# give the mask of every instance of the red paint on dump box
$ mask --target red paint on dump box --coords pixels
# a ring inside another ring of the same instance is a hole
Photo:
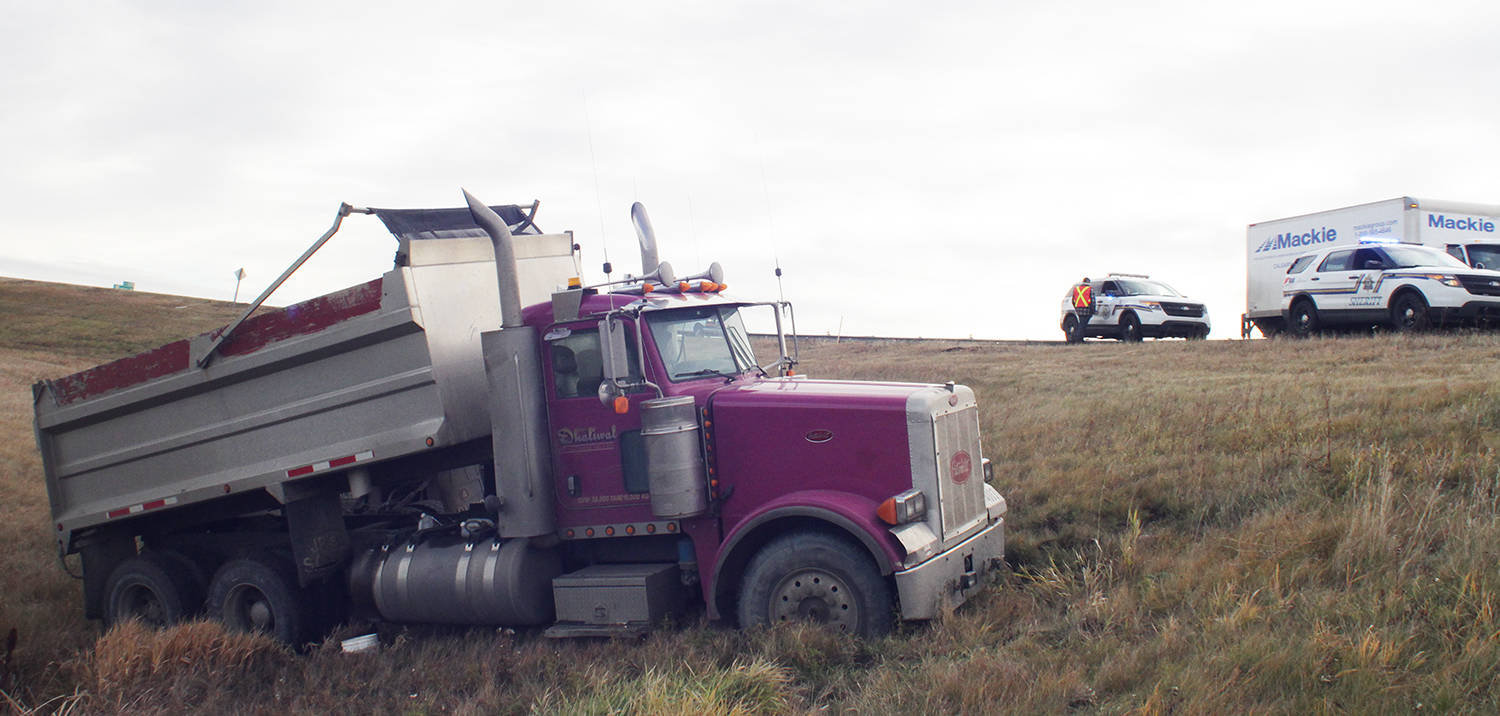
[[[381,304],[382,278],[367,283],[248,318],[217,351],[221,356],[237,356],[249,354],[275,342],[298,336],[316,333],[346,320],[378,310]],[[130,357],[124,358],[53,381],[58,403],[65,405],[136,385],[187,370],[190,362],[190,340],[180,340]],[[216,339],[226,326],[204,335]]]

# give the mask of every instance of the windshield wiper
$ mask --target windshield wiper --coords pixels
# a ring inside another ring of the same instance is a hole
[[[738,377],[724,373],[716,369],[708,368],[702,369],[681,374],[677,374],[673,377],[682,378],[699,377],[709,375],[714,375],[725,379],[726,384],[731,383]]]

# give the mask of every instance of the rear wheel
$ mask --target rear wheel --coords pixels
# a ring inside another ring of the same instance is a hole
[[[213,577],[208,596],[208,613],[235,631],[261,631],[289,645],[299,645],[304,636],[304,627],[308,622],[306,611],[307,603],[290,566],[281,560],[267,556],[233,559],[222,566]]]
[[[1319,320],[1316,309],[1310,300],[1300,299],[1292,304],[1290,312],[1290,332],[1299,337],[1306,337],[1316,334],[1320,327]]]
[[[1084,335],[1083,326],[1075,315],[1070,315],[1064,318],[1062,329],[1065,335],[1066,342],[1071,343],[1081,343],[1084,339]]]
[[[148,552],[126,560],[116,567],[106,582],[104,620],[107,627],[132,618],[156,627],[170,626],[197,612],[203,603],[203,592],[184,564],[166,555]]]
[[[1419,332],[1430,328],[1430,318],[1427,304],[1420,295],[1408,292],[1398,296],[1392,304],[1391,311],[1391,322],[1398,331],[1405,332]]]
[[[741,586],[738,612],[741,626],[749,626],[804,621],[824,625],[833,630],[870,638],[889,633],[893,623],[893,604],[889,586],[864,550],[843,539],[822,533],[809,532],[793,534],[773,540],[751,560]]]
[[[1129,312],[1120,317],[1119,340],[1127,342],[1138,342],[1142,340],[1142,333],[1140,321],[1133,312]]]

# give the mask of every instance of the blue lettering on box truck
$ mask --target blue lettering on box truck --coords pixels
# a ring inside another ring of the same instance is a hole
[[[1301,233],[1279,233],[1263,242],[1254,252],[1257,253],[1309,246],[1336,241],[1337,237],[1337,230],[1325,227]]]
[[[1428,214],[1428,227],[1433,228],[1438,228],[1454,230],[1493,233],[1496,229],[1493,221],[1487,219],[1470,217],[1456,217],[1450,218],[1441,214]]]

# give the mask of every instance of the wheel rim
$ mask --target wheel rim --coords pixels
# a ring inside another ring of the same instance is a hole
[[[1311,312],[1304,307],[1295,315],[1297,331],[1304,333],[1310,332],[1312,325],[1312,317]]]
[[[1123,335],[1127,341],[1134,341],[1138,339],[1140,331],[1138,323],[1133,320],[1127,320],[1124,325],[1123,330]]]
[[[1418,310],[1412,301],[1403,301],[1399,307],[1398,314],[1398,321],[1401,328],[1408,330],[1415,328],[1418,324]]]
[[[152,590],[146,586],[137,584],[127,587],[120,596],[119,609],[119,616],[126,619],[134,618],[151,625],[160,626],[166,626],[166,609],[159,596]]]
[[[857,632],[860,613],[852,591],[842,579],[828,571],[819,569],[805,569],[794,572],[782,579],[771,592],[770,616],[773,623],[807,621],[832,627],[844,632]]]
[[[225,600],[223,617],[226,624],[243,631],[273,631],[275,627],[274,613],[269,600],[262,591],[250,585],[238,585],[232,589]]]

